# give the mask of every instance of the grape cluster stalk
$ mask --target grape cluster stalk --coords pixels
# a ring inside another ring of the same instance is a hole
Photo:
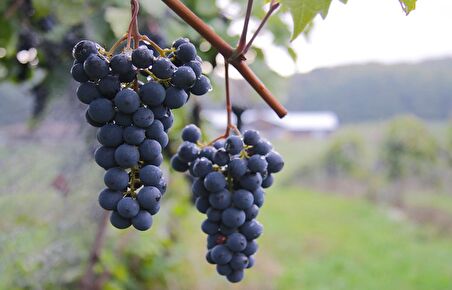
[[[186,38],[180,38],[173,43],[171,48],[163,49],[148,41],[143,40],[143,46],[135,40],[135,49],[131,49],[129,44],[119,53],[115,54],[116,45],[108,52],[98,44],[88,40],[81,41],[74,46],[73,51],[74,62],[71,71],[73,79],[81,83],[77,90],[77,98],[88,107],[85,114],[87,123],[98,128],[97,139],[101,145],[95,152],[95,162],[106,170],[104,177],[105,188],[100,192],[98,200],[101,207],[112,212],[110,218],[111,223],[115,228],[124,229],[133,225],[137,230],[144,231],[152,227],[153,217],[160,209],[160,200],[165,193],[167,184],[160,166],[163,161],[162,151],[168,144],[168,132],[174,121],[172,110],[182,107],[189,99],[190,95],[203,95],[212,89],[209,79],[202,74],[201,59],[197,54],[195,46]]]
[[[182,132],[182,143],[171,160],[171,167],[178,172],[188,172],[193,179],[192,192],[196,200],[195,204],[198,211],[208,216],[201,226],[202,231],[207,235],[207,250],[206,258],[209,263],[215,264],[218,273],[234,283],[241,281],[244,276],[244,270],[253,266],[255,262],[254,255],[258,249],[257,238],[263,233],[263,227],[256,219],[260,209],[263,205],[265,196],[264,189],[270,187],[273,183],[273,174],[281,171],[284,165],[284,161],[280,154],[273,150],[271,143],[261,137],[257,131],[253,130],[244,131],[243,136],[231,135],[225,139],[217,140],[211,145],[204,145],[200,142],[201,138],[201,132],[199,128],[192,124],[185,127]]]

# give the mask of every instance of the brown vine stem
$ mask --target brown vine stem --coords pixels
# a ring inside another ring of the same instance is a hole
[[[245,54],[248,52],[252,45],[254,41],[272,14],[279,8],[280,4],[280,3],[274,0],[272,0],[270,4],[270,6],[269,10],[266,14],[262,21],[250,40],[246,45],[247,46],[243,49],[242,53]]]
[[[243,54],[246,45],[249,22],[251,16],[253,4],[253,0],[248,0],[247,8],[245,17],[244,22],[243,30],[242,31],[238,44],[236,48],[236,54]]]
[[[287,113],[286,109],[272,94],[259,79],[244,61],[243,54],[239,55],[242,57],[235,57],[231,59],[235,50],[226,42],[210,27],[181,2],[178,0],[162,0],[166,5],[202,36],[226,58],[229,62],[232,65],[239,71],[244,78],[273,110],[277,113],[280,118],[284,117]]]

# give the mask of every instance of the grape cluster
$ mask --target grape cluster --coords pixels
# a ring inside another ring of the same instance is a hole
[[[172,157],[171,164],[173,169],[180,172],[188,171],[193,178],[192,192],[196,198],[196,208],[202,213],[206,214],[207,218],[201,225],[202,231],[207,234],[207,253],[206,258],[209,263],[216,264],[217,272],[227,278],[231,282],[240,282],[244,276],[244,270],[254,265],[254,255],[259,247],[255,241],[262,233],[263,227],[256,219],[260,208],[264,202],[264,188],[270,187],[273,182],[273,174],[282,170],[284,162],[280,154],[272,150],[272,145],[254,130],[245,131],[242,138],[233,134],[223,141],[217,141],[211,146],[204,146],[200,144],[201,132],[195,125],[187,125],[182,132],[182,138],[184,142],[180,145],[177,154]]]
[[[122,230],[132,225],[137,229],[143,231],[151,228],[153,217],[160,209],[159,201],[166,190],[166,182],[160,169],[163,159],[162,150],[169,143],[167,132],[173,124],[173,115],[171,109],[181,108],[188,100],[190,94],[202,95],[208,92],[211,88],[209,79],[201,73],[201,60],[197,55],[195,47],[187,39],[181,38],[173,43],[172,47],[164,50],[163,54],[156,57],[154,51],[145,45],[112,56],[96,43],[84,40],[76,44],[73,49],[74,63],[71,70],[72,78],[81,83],[77,90],[77,97],[83,103],[89,105],[85,115],[88,123],[98,128],[97,139],[102,146],[95,151],[95,162],[105,169],[104,181],[106,188],[100,192],[98,201],[101,207],[112,212],[110,219],[112,225]]]

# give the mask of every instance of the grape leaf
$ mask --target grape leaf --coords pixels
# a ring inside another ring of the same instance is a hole
[[[406,14],[407,15],[413,10],[416,8],[416,0],[399,0],[400,4],[401,4],[402,8]]]
[[[327,16],[332,0],[281,0],[282,5],[288,8],[292,16],[294,24],[294,28],[293,32],[292,39],[293,40],[298,37],[313,20],[319,13],[324,19]],[[347,0],[340,0],[342,2],[346,4]]]

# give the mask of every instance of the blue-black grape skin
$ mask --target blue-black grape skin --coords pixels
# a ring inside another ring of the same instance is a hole
[[[257,144],[260,140],[261,139],[259,133],[255,130],[246,130],[243,135],[243,140],[246,145],[249,145],[253,146]]]
[[[153,106],[149,108],[153,111],[154,115],[155,120],[156,119],[159,119],[164,118],[164,117],[169,115],[169,108],[165,106],[162,104],[163,105]],[[166,95],[166,90],[165,92],[165,97]]]
[[[196,159],[199,152],[199,148],[194,144],[190,142],[186,141],[179,146],[178,153],[177,153],[180,159],[185,162],[190,162],[195,160]]]
[[[248,240],[253,240],[257,238],[262,234],[263,228],[261,224],[255,220],[251,220],[251,221],[246,222],[241,226],[240,231],[247,239]]]
[[[272,145],[266,140],[261,139],[258,143],[251,148],[252,154],[254,154],[265,155],[271,151],[272,147]]]
[[[154,120],[154,116],[153,112],[149,109],[144,107],[140,107],[133,115],[132,119],[135,126],[143,128],[147,128],[148,127],[152,124]]]
[[[234,270],[232,273],[226,276],[229,282],[233,283],[237,283],[244,279],[244,271],[242,270]]]
[[[237,179],[243,176],[247,171],[247,163],[246,159],[244,159],[237,157],[235,157],[231,159],[228,164],[228,171],[229,173],[232,177]]]
[[[219,172],[212,172],[208,174],[207,175],[204,180],[204,185],[207,190],[211,192],[218,192],[225,188],[226,182],[223,174]]]
[[[145,161],[151,161],[158,157],[161,153],[162,151],[162,146],[157,141],[150,139],[146,139],[140,144],[139,149],[141,159]]]
[[[259,208],[263,206],[265,198],[265,194],[261,187],[259,188],[254,191],[253,190],[254,204],[258,206]]]
[[[184,66],[187,66],[191,68],[195,74],[196,79],[198,79],[202,74],[202,66],[201,62],[200,62],[196,60],[192,60],[192,61],[185,63]]]
[[[210,264],[215,264],[211,257],[211,252],[209,251],[207,251],[206,256],[206,261]]]
[[[123,137],[125,142],[130,145],[137,145],[141,144],[144,140],[146,136],[145,135],[145,130],[141,128],[133,126],[129,126],[124,129],[123,133]]]
[[[254,256],[248,256],[248,262],[247,269],[251,268],[253,267],[255,263],[255,259]]]
[[[96,81],[108,75],[109,71],[109,67],[107,61],[103,59],[103,58],[96,54],[92,54],[84,61],[83,66],[84,70],[86,74],[89,78],[91,80]]]
[[[139,152],[136,146],[131,145],[127,144],[123,144],[119,146],[118,146],[115,152],[115,160],[118,165],[123,168],[131,168],[137,165],[138,165],[139,157]]]
[[[211,256],[213,261],[217,264],[226,264],[230,262],[232,258],[232,252],[224,245],[216,245],[211,251]]]
[[[142,86],[139,91],[139,95],[143,103],[148,106],[155,107],[161,105],[165,99],[166,93],[165,88],[160,84],[154,81],[150,81]]]
[[[256,218],[258,215],[259,211],[259,207],[255,204],[249,208],[245,210],[246,220],[247,221],[249,221]],[[255,198],[255,202],[256,204],[256,200]]]
[[[105,122],[101,123],[97,122],[94,120],[92,118],[89,114],[88,109],[85,112],[85,118],[88,124],[89,124],[94,127],[100,128],[101,127],[105,124]]]
[[[187,168],[189,167],[188,163],[181,160],[178,155],[174,155],[171,159],[170,161],[171,167],[175,170],[179,172],[184,172],[189,169]]]
[[[236,232],[238,230],[235,228],[226,226],[225,224],[221,223],[220,226],[220,233],[226,236],[232,235],[231,234]]]
[[[279,172],[283,169],[284,165],[284,161],[280,154],[279,153],[275,151],[272,151],[268,153],[266,157],[266,160],[268,164],[268,171],[271,173],[275,173]]]
[[[204,157],[201,157],[195,165],[193,170],[194,170],[196,176],[199,177],[203,178],[204,177],[213,170],[213,166],[212,162],[208,159]]]
[[[122,112],[127,114],[131,114],[135,112],[140,106],[140,99],[137,93],[134,91],[130,89],[123,89],[117,93],[114,99],[115,105],[117,106],[118,110]]]
[[[95,83],[90,82],[86,82],[81,84],[80,84],[78,88],[76,93],[79,100],[83,103],[88,105],[94,100],[102,97],[102,96]]]
[[[174,120],[174,116],[170,110],[169,113],[163,117],[158,119],[162,122],[162,123],[164,127],[164,130],[167,131],[172,127]]]
[[[264,174],[267,172],[267,162],[265,157],[257,154],[252,156],[248,159],[247,165],[249,170],[252,172]]]
[[[230,161],[230,157],[229,155],[224,148],[220,148],[214,153],[213,158],[213,162],[218,165],[222,166],[226,165]]]
[[[196,200],[195,205],[198,211],[202,213],[206,213],[208,209],[210,206],[209,200],[205,197],[198,197]]]
[[[207,219],[205,220],[204,220],[201,226],[202,231],[205,233],[209,235],[213,235],[217,233],[218,233],[219,226],[218,224]]]
[[[120,112],[116,112],[114,120],[115,122],[115,124],[125,127],[130,126],[132,123],[132,116],[133,115]]]
[[[232,272],[232,268],[228,265],[230,264],[225,264],[223,265],[216,265],[216,267],[217,273],[223,276],[226,276],[231,274]]]
[[[212,222],[216,222],[217,223],[221,221],[222,213],[222,211],[213,208],[209,208],[206,213],[207,217],[208,220]]]
[[[151,186],[144,186],[139,192],[137,196],[137,198],[139,205],[143,208],[148,210],[154,208],[158,204],[160,200],[162,195],[160,191],[157,187]]]
[[[145,231],[151,228],[151,227],[153,223],[153,218],[151,214],[147,211],[143,210],[140,210],[137,215],[132,218],[132,224],[134,228],[141,231]]]
[[[244,250],[247,246],[247,242],[246,237],[239,233],[232,233],[232,234],[228,236],[226,241],[226,245],[231,251],[236,252],[240,252]]]
[[[139,171],[139,172],[140,179],[144,185],[149,186],[157,186],[159,183],[162,176],[162,172],[160,168],[156,166],[152,165],[147,165],[142,167]]]
[[[98,200],[99,204],[103,209],[108,210],[115,210],[118,203],[123,197],[123,194],[119,191],[112,190],[108,188],[104,188],[99,194]]]
[[[133,51],[131,57],[133,65],[134,65],[138,68],[143,68],[141,69],[147,68],[152,65],[154,58],[153,51],[151,50],[146,46],[141,46],[134,50]]]
[[[74,58],[79,62],[84,62],[89,56],[93,54],[97,54],[97,46],[94,42],[87,40],[82,40],[75,45],[72,52],[73,58]]]
[[[162,79],[167,79],[171,78],[174,73],[175,69],[175,67],[171,62],[171,61],[166,58],[158,57],[154,62],[151,71],[157,78]]]
[[[179,46],[178,47],[176,53],[175,51],[176,56],[181,62],[186,63],[196,59],[196,49],[194,45],[190,43],[184,43]]]
[[[240,186],[250,191],[253,191],[260,187],[262,183],[262,176],[258,173],[247,173],[239,179]]]
[[[201,178],[196,178],[192,184],[192,191],[196,196],[197,197],[201,196],[204,197],[208,197],[209,195],[209,193],[205,187],[204,188],[203,179]]]
[[[247,266],[249,261],[248,260],[247,256],[242,253],[234,253],[232,258],[229,264],[232,269],[235,270],[244,270]]]
[[[262,188],[267,188],[271,187],[274,181],[273,175],[269,173],[262,181]]]
[[[183,141],[187,141],[190,142],[195,143],[199,141],[201,137],[201,133],[200,129],[196,126],[192,124],[188,125],[183,128],[181,136]]]
[[[164,101],[164,105],[171,109],[176,109],[181,107],[187,102],[188,98],[188,96],[186,92],[182,89],[181,89],[174,87],[169,87],[166,91],[166,96]]]
[[[180,38],[176,40],[175,40],[172,45],[173,48],[178,48],[181,44],[188,43],[190,42],[188,38]]]
[[[232,135],[227,138],[224,145],[226,150],[229,154],[234,155],[238,154],[242,151],[243,147],[243,143],[242,139],[238,136]]]
[[[256,253],[258,249],[258,245],[256,241],[254,240],[248,240],[247,245],[243,251],[242,251],[245,255],[250,256]]]
[[[229,207],[224,210],[222,214],[222,223],[227,226],[233,228],[237,228],[241,226],[245,223],[246,216],[244,211],[233,207]]]
[[[81,63],[74,63],[74,64],[71,69],[71,74],[74,80],[81,83],[87,82],[89,79],[89,78],[86,74],[83,68],[83,64]]]
[[[104,176],[104,182],[107,187],[113,190],[122,191],[127,188],[129,179],[127,172],[122,169],[118,167],[114,167],[107,170]]]
[[[140,209],[140,207],[138,203],[134,198],[130,197],[124,197],[118,202],[117,206],[117,210],[120,215],[125,218],[131,218],[135,217],[138,213]]]
[[[97,138],[100,144],[101,144],[108,147],[116,147],[123,143],[123,128],[117,125],[113,124],[106,124],[99,129],[97,133]]]
[[[233,192],[232,199],[235,207],[239,208],[244,210],[249,208],[253,205],[254,201],[254,198],[252,193],[247,190],[241,189],[240,189]]]
[[[107,99],[103,98],[99,98],[94,100],[89,104],[88,111],[88,113],[93,120],[99,123],[106,123],[110,121],[114,118],[115,114],[114,108],[112,102]]]
[[[211,206],[216,209],[223,210],[228,208],[231,204],[232,199],[231,197],[231,193],[227,190],[223,189],[223,190],[216,192],[211,193],[208,198]]]
[[[213,161],[213,157],[216,150],[213,146],[207,146],[205,147],[204,147],[200,150],[199,157],[203,157],[207,158],[212,161]]]
[[[109,99],[113,99],[117,93],[118,93],[121,88],[121,85],[118,78],[116,76],[108,75],[107,75],[100,80],[98,86],[99,90],[103,96]]]
[[[104,146],[100,146],[95,152],[95,160],[98,165],[107,170],[107,169],[118,166],[114,158],[115,148],[106,147]]]
[[[197,78],[195,73],[191,67],[187,66],[182,66],[177,69],[172,78],[172,82],[174,86],[180,89],[188,89],[192,87],[195,83]]]
[[[119,229],[124,229],[128,228],[132,224],[130,220],[121,216],[117,211],[112,211],[110,218],[110,221],[113,226]]]
[[[196,80],[196,81],[192,88],[191,86],[190,92],[194,94],[194,95],[201,96],[205,94],[211,90],[212,88],[210,81],[206,76],[202,75]]]
[[[121,54],[114,55],[110,61],[110,66],[113,72],[118,75],[125,74],[133,69],[132,67],[132,63],[129,59],[129,57],[125,54],[121,53]]]

